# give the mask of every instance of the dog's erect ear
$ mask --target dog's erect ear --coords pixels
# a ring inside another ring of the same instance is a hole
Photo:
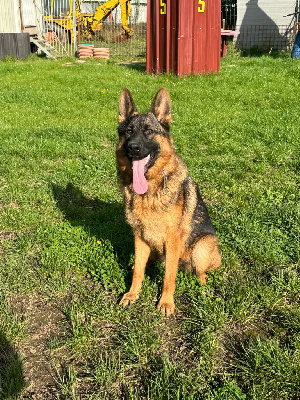
[[[130,92],[127,88],[124,88],[121,93],[119,101],[119,115],[118,122],[120,123],[127,119],[132,114],[137,112],[137,110],[132,98],[132,96]]]
[[[151,105],[150,112],[154,113],[159,122],[163,124],[167,124],[172,122],[171,109],[171,99],[169,94],[166,88],[161,88],[156,94],[153,101]]]

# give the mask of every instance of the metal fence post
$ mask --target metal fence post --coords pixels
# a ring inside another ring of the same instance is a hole
[[[72,0],[73,6],[72,5],[73,11],[73,30],[74,46],[74,51],[75,55],[78,49],[77,46],[77,37],[76,30],[77,26],[76,21],[76,4],[75,0]]]

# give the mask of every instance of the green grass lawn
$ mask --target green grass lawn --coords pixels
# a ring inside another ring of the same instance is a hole
[[[219,400],[246,399],[295,400],[300,398],[300,327],[299,232],[299,93],[300,63],[287,56],[242,57],[230,54],[222,60],[220,74],[184,77],[146,75],[143,66],[91,61],[79,65],[75,59],[56,61],[34,58],[23,61],[8,60],[0,62],[0,264],[0,399],[29,398],[37,393],[46,399],[200,399]],[[140,301],[125,310],[117,304],[130,285],[134,255],[132,232],[125,222],[122,200],[116,180],[115,153],[117,130],[118,98],[124,86],[130,88],[139,111],[147,111],[156,91],[164,85],[171,94],[173,108],[172,131],[177,152],[187,164],[190,174],[199,185],[218,233],[223,258],[222,267],[209,275],[207,286],[201,286],[195,276],[178,273],[175,299],[177,308],[175,316],[165,320],[156,309],[164,271],[162,264],[147,271]]]

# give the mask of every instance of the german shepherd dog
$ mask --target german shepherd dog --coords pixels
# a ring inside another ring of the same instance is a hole
[[[174,301],[175,283],[178,265],[182,266],[187,272],[193,272],[199,277],[202,284],[206,282],[206,273],[219,267],[222,262],[215,230],[208,214],[207,209],[201,197],[198,187],[188,174],[186,165],[176,154],[170,134],[169,125],[172,120],[171,113],[171,101],[168,91],[162,87],[155,96],[148,114],[139,114],[129,91],[124,87],[119,100],[119,124],[118,128],[119,140],[116,151],[117,169],[120,188],[124,198],[125,204],[126,220],[133,229],[135,244],[135,261],[131,288],[123,297],[120,303],[124,306],[130,305],[138,299],[142,286],[146,265],[154,262],[162,256],[165,260],[165,273],[162,293],[157,308],[166,316],[173,314],[175,309]]]

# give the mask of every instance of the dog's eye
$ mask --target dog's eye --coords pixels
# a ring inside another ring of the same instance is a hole
[[[154,131],[150,129],[146,129],[148,130],[144,130],[146,131],[144,132],[146,136],[150,136],[153,132]]]
[[[128,139],[131,135],[132,137],[133,131],[132,129],[128,129],[128,131],[127,129],[125,134]]]

